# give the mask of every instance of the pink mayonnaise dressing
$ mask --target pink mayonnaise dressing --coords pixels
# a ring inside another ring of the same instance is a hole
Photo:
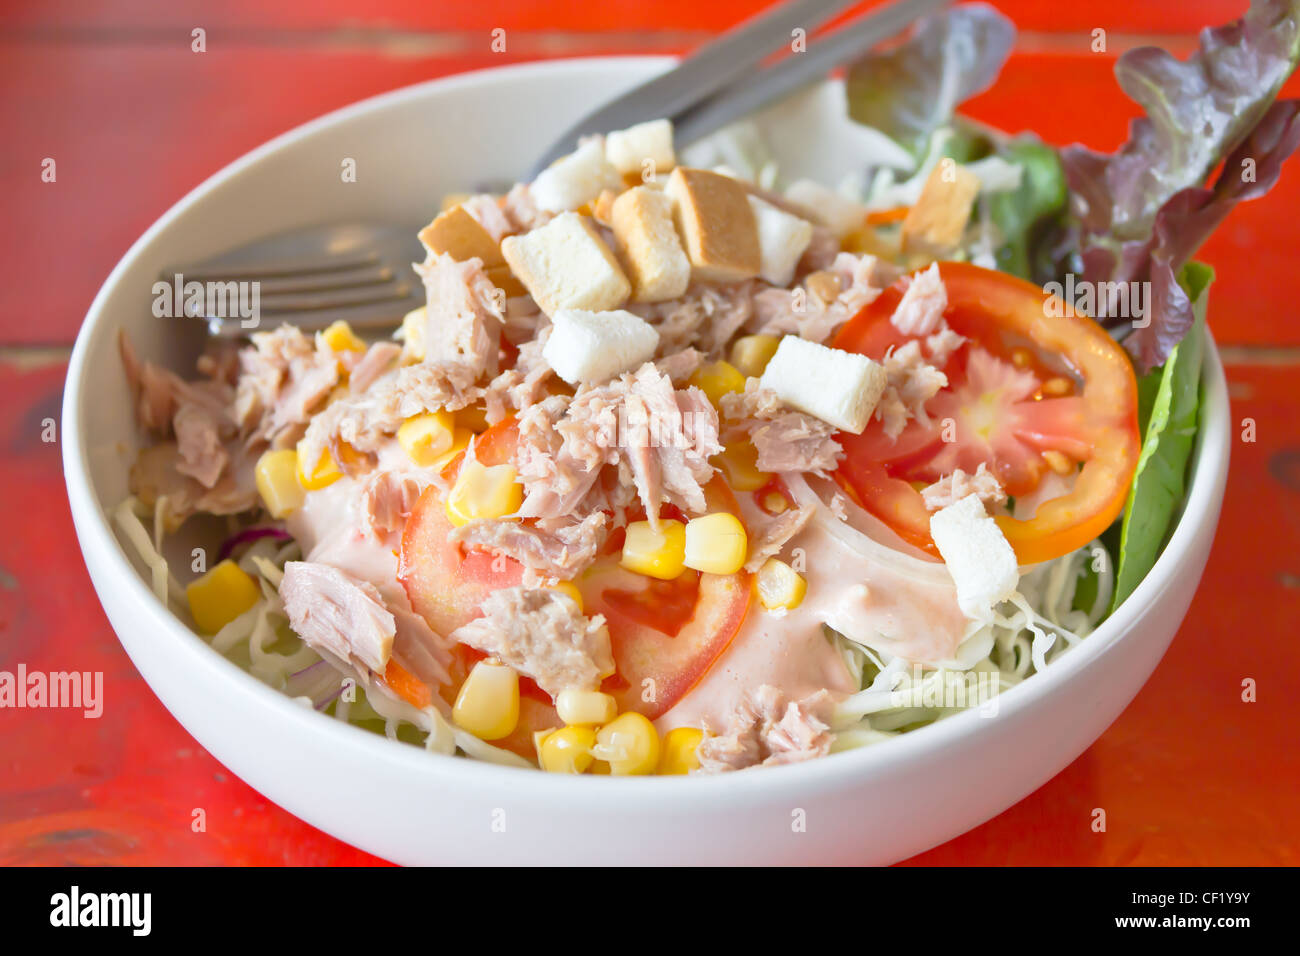
[[[809,584],[806,597],[798,607],[783,614],[770,613],[755,603],[736,638],[699,684],[656,722],[661,732],[681,726],[720,728],[747,692],[765,683],[796,699],[826,688],[836,699],[858,690],[838,652],[823,633],[823,623],[885,654],[931,664],[953,660],[970,624],[956,603],[955,587],[944,565],[898,542],[898,548],[880,541],[893,537],[884,526],[849,502],[845,502],[850,522],[841,522],[823,506],[783,551],[783,559],[800,569]]]

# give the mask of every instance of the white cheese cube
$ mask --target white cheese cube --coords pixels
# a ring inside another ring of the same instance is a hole
[[[539,174],[529,188],[530,194],[540,209],[553,212],[574,210],[596,199],[604,189],[620,190],[624,185],[617,169],[606,160],[604,146],[599,138],[592,138],[582,143],[576,151],[561,158]]]
[[[1019,575],[1015,553],[995,521],[988,515],[978,494],[972,493],[935,513],[930,520],[931,534],[956,586],[958,604],[967,616],[978,621],[987,621],[1001,602],[1011,597],[1018,587]]]
[[[554,314],[552,331],[543,348],[543,356],[552,369],[570,385],[602,383],[621,373],[637,367],[652,358],[658,346],[659,334],[651,325],[638,316],[623,310],[596,312],[573,309],[563,309]]]
[[[673,145],[673,127],[669,119],[657,119],[638,124],[621,131],[610,132],[605,138],[605,156],[608,162],[622,174],[643,175],[646,160],[652,163],[652,172],[656,175],[669,173],[677,163]]]
[[[761,258],[760,277],[775,286],[784,287],[791,283],[798,262],[811,241],[813,233],[813,224],[787,212],[751,194],[748,199],[756,219]]]
[[[820,223],[828,228],[840,239],[863,227],[867,211],[864,206],[812,180],[801,179],[791,184],[786,191],[787,198],[805,207],[818,217]]]
[[[558,216],[542,227],[503,240],[501,248],[506,261],[542,311],[552,317],[559,309],[572,308],[598,311],[617,308],[626,301],[631,291],[630,284],[614,255],[588,218],[569,212]]]
[[[761,386],[773,390],[787,405],[855,434],[862,434],[887,384],[886,372],[882,365],[863,355],[827,347],[789,334],[783,338],[760,379]]]

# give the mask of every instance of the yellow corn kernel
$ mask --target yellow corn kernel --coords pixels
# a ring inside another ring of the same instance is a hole
[[[574,583],[567,581],[561,581],[551,586],[551,589],[564,594],[573,600],[578,608],[579,612],[584,612],[584,603],[581,593]]]
[[[611,771],[610,764],[606,761],[598,759],[594,759],[588,772],[594,775],[610,775]]]
[[[231,621],[251,608],[261,598],[261,590],[253,579],[230,558],[222,561],[201,577],[187,585],[186,594],[192,615],[199,630],[204,633],[214,634]]]
[[[603,725],[613,720],[617,713],[617,704],[612,696],[598,691],[569,688],[562,691],[556,699],[556,708],[560,719],[569,725]]]
[[[541,751],[542,745],[546,738],[558,728],[548,728],[543,730],[535,731],[532,736],[539,767],[541,763]]]
[[[779,336],[756,334],[741,337],[733,343],[730,354],[730,362],[744,377],[760,377],[778,348],[780,340]]]
[[[550,732],[542,741],[539,748],[539,762],[542,769],[548,772],[559,773],[581,774],[589,768],[593,761],[591,750],[596,743],[596,733],[591,727],[569,726]]]
[[[722,452],[709,459],[722,473],[729,486],[734,490],[743,492],[756,491],[771,481],[771,474],[758,470],[757,463],[757,451],[752,442],[745,440],[736,440],[724,448]]]
[[[788,564],[776,558],[768,558],[758,572],[756,584],[760,601],[765,608],[769,610],[796,608],[803,601],[807,590],[807,581]]]
[[[486,406],[468,406],[456,412],[455,417],[456,425],[477,434],[483,432],[489,427],[486,418]]]
[[[451,412],[443,411],[420,414],[407,419],[398,429],[397,439],[413,463],[421,467],[432,467],[452,446],[454,439],[454,421]]]
[[[404,357],[415,362],[422,361],[425,355],[424,340],[424,334],[427,317],[427,307],[420,307],[404,315],[400,328],[400,336],[404,344]]]
[[[727,512],[718,512],[689,520],[685,528],[685,551],[684,562],[686,566],[704,572],[718,574],[734,574],[744,566],[748,548],[747,535],[743,525],[736,516]]]
[[[439,472],[447,466],[453,459],[467,448],[470,440],[475,436],[468,429],[456,428],[453,434],[452,445],[446,452],[432,463],[430,467]]]
[[[628,524],[621,559],[622,566],[631,571],[664,580],[673,580],[685,570],[685,527],[681,522],[671,519],[660,521],[660,529],[657,533],[646,520]]]
[[[255,466],[255,483],[267,512],[275,519],[283,518],[301,505],[304,498],[304,489],[298,478],[298,453],[291,448],[264,452]]]
[[[304,459],[304,442],[300,441],[297,447],[297,478],[304,489],[311,490],[317,490],[328,486],[342,477],[342,473],[328,449],[324,450],[313,468],[307,467],[308,463]]]
[[[516,512],[523,503],[523,487],[516,480],[517,470],[511,465],[486,466],[477,461],[468,461],[461,466],[459,474],[446,499],[446,512],[449,519],[455,526],[462,526],[473,520],[503,518]]]
[[[328,346],[335,352],[348,351],[366,351],[367,345],[351,329],[348,323],[343,320],[337,320],[319,334]]]
[[[596,743],[589,752],[597,759],[607,761],[612,775],[641,775],[653,773],[658,766],[660,753],[660,742],[653,724],[644,716],[635,712],[627,712],[601,728],[596,734]]]
[[[704,737],[703,730],[690,727],[678,727],[668,732],[663,738],[660,758],[656,772],[661,775],[684,775],[699,767],[697,750]]]
[[[734,392],[742,392],[745,387],[745,376],[730,363],[721,360],[703,365],[690,376],[689,384],[701,389],[715,406],[719,403],[723,395]]]
[[[519,719],[520,705],[518,674],[511,668],[492,659],[478,661],[460,688],[453,710],[453,719],[457,726],[484,740],[497,740],[505,737],[514,731]]]

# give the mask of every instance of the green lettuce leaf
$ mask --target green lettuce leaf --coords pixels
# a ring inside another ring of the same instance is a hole
[[[1063,168],[1057,151],[1031,135],[1019,137],[1007,143],[996,154],[1009,162],[1020,164],[1023,170],[1020,189],[994,194],[987,199],[990,218],[999,230],[1003,244],[996,254],[997,268],[1026,279],[1033,279],[1035,270],[1031,250],[1040,228],[1047,221],[1055,220],[1065,209],[1067,193]]]
[[[1128,597],[1152,568],[1168,536],[1173,519],[1184,498],[1188,463],[1197,434],[1207,291],[1215,273],[1211,267],[1191,261],[1182,270],[1178,281],[1192,303],[1195,318],[1191,330],[1173,350],[1164,365],[1139,379],[1139,411],[1143,429],[1143,443],[1136,472],[1123,517],[1112,611]]]

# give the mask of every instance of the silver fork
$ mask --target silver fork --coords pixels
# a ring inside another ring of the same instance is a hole
[[[533,165],[528,181],[558,157],[572,150],[580,136],[623,128],[645,120],[663,117],[673,119],[677,145],[686,145],[820,78],[949,0],[899,0],[879,6],[844,27],[810,40],[803,52],[789,52],[772,65],[761,69],[762,62],[778,51],[791,49],[792,31],[800,27],[808,34],[859,0],[789,0],[754,17],[701,48],[672,69],[590,113],[566,131]],[[410,265],[424,256],[414,237],[419,227],[355,223],[309,228],[257,241],[208,260],[169,270],[162,276],[169,284],[178,273],[187,281],[256,284],[261,305],[257,321],[288,322],[309,330],[318,330],[341,318],[358,330],[393,326],[407,312],[425,303]],[[250,332],[247,317],[202,314],[214,336],[240,336]]]
[[[191,309],[185,296],[185,314],[206,320],[211,336],[236,337],[288,322],[309,331],[324,329],[337,320],[346,320],[355,330],[389,328],[408,312],[424,304],[423,287],[411,266],[425,256],[415,235],[420,227],[356,223],[307,228],[262,239],[199,262],[164,269],[161,279],[170,286],[200,283],[204,292],[202,309]]]

